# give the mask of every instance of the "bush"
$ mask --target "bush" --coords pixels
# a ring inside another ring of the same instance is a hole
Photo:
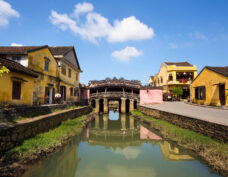
[[[177,97],[178,98],[183,95],[183,89],[181,87],[177,87],[172,90],[173,95]]]

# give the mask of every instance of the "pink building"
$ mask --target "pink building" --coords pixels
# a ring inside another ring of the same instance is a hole
[[[90,96],[90,91],[85,85],[81,85],[80,88],[80,100],[89,100]]]
[[[158,88],[146,87],[142,87],[140,90],[140,104],[159,104],[163,103],[163,94],[162,89]]]

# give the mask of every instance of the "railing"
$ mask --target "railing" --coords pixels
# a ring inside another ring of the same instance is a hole
[[[132,93],[126,92],[112,92],[108,91],[106,92],[102,92],[94,93],[90,94],[90,97],[134,97],[139,98],[139,94]]]

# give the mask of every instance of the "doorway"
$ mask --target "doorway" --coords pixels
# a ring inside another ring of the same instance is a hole
[[[66,101],[66,87],[64,86],[60,86],[60,91],[61,97],[63,101]]]
[[[219,87],[219,94],[220,104],[221,106],[225,105],[225,100],[226,102],[225,97],[225,84],[220,84]]]

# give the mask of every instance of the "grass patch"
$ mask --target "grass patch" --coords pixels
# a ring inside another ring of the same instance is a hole
[[[198,146],[198,147],[202,146],[209,149],[215,153],[221,154],[222,156],[226,156],[228,159],[228,143],[225,143],[217,141],[209,137],[195,132],[187,129],[181,128],[166,121],[165,121],[158,119],[152,118],[151,116],[147,116],[140,112],[136,110],[131,114],[134,115],[139,116],[145,120],[147,120],[151,122],[151,127],[152,127],[159,130],[163,135],[167,135],[167,138],[174,141],[178,142],[178,144],[194,144],[194,146]]]
[[[10,150],[5,153],[4,154],[2,158],[4,161],[9,160],[17,160],[22,158],[23,157],[29,156],[33,154],[37,154],[43,151],[47,150],[51,147],[55,147],[56,146],[61,145],[63,139],[69,137],[69,136],[73,136],[80,132],[81,128],[83,124],[83,120],[85,120],[87,116],[85,115],[73,119],[62,122],[60,126],[48,132],[43,133],[39,134],[32,138],[25,140],[22,144],[22,145],[16,147]]]

